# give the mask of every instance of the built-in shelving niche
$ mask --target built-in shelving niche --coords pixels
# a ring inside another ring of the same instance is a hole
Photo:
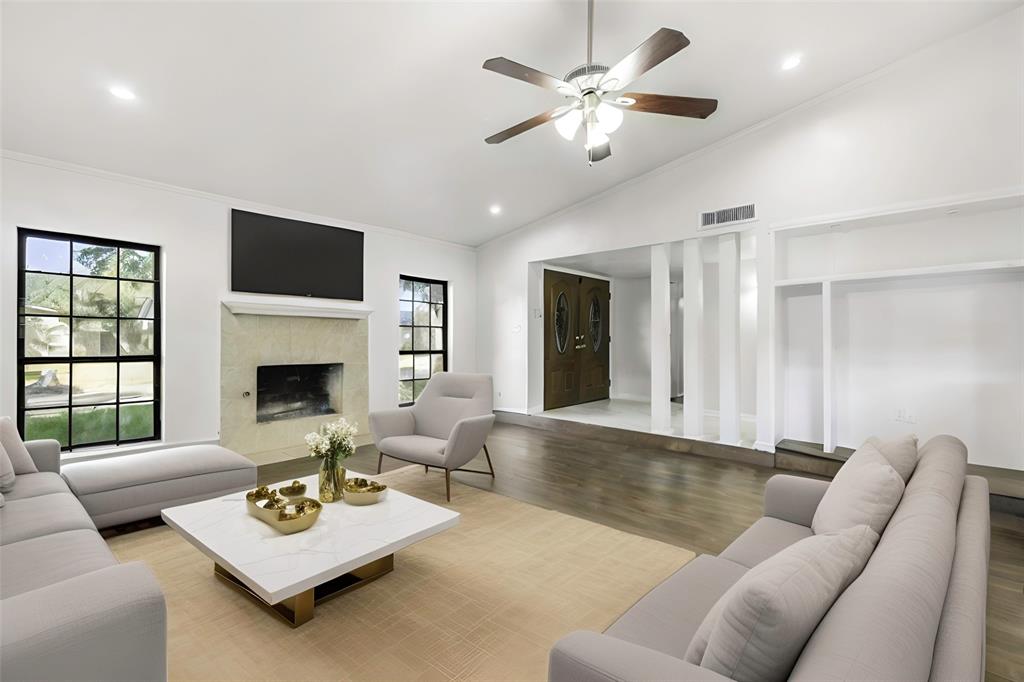
[[[921,437],[950,432],[968,443],[971,463],[1006,468],[1024,469],[1024,195],[1012,195],[853,218],[779,226],[773,229],[777,343],[776,363],[778,419],[776,438],[821,443],[825,452],[833,452],[837,446],[856,447],[869,435],[892,436],[914,431]]]

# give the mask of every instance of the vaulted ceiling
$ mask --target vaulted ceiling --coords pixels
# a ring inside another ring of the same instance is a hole
[[[6,149],[325,216],[397,228],[473,246],[598,193],[875,70],[944,37],[963,31],[1019,4],[1015,2],[610,2],[596,1],[594,61],[612,64],[662,26],[680,29],[692,45],[635,82],[635,91],[718,98],[718,112],[705,121],[632,113],[612,138],[613,157],[589,168],[581,144],[565,142],[549,124],[499,145],[485,145],[484,137],[561,103],[561,96],[480,69],[485,58],[502,55],[559,77],[585,60],[586,2],[138,2],[3,2],[2,143]],[[138,99],[123,102],[108,93],[115,83],[130,88]],[[789,71],[779,69],[783,58],[802,53],[802,65]],[[492,204],[503,206],[500,216],[488,213]]]

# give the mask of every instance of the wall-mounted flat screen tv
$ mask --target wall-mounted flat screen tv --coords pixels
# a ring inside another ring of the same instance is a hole
[[[231,287],[232,291],[303,296],[363,301],[363,285],[363,265],[364,233],[357,231],[232,209],[231,224]]]

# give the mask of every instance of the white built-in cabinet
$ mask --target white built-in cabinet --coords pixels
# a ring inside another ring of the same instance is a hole
[[[775,293],[775,437],[820,443],[827,453],[839,446],[856,447],[869,435],[893,436],[912,431],[923,437],[950,432],[967,442],[972,463],[1011,468],[1024,467],[1024,196],[1012,194],[838,220],[820,220],[773,226],[769,233]]]

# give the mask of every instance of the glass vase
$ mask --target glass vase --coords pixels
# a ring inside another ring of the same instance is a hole
[[[323,504],[342,500],[346,472],[341,459],[333,458],[323,458],[319,472],[319,499]]]

